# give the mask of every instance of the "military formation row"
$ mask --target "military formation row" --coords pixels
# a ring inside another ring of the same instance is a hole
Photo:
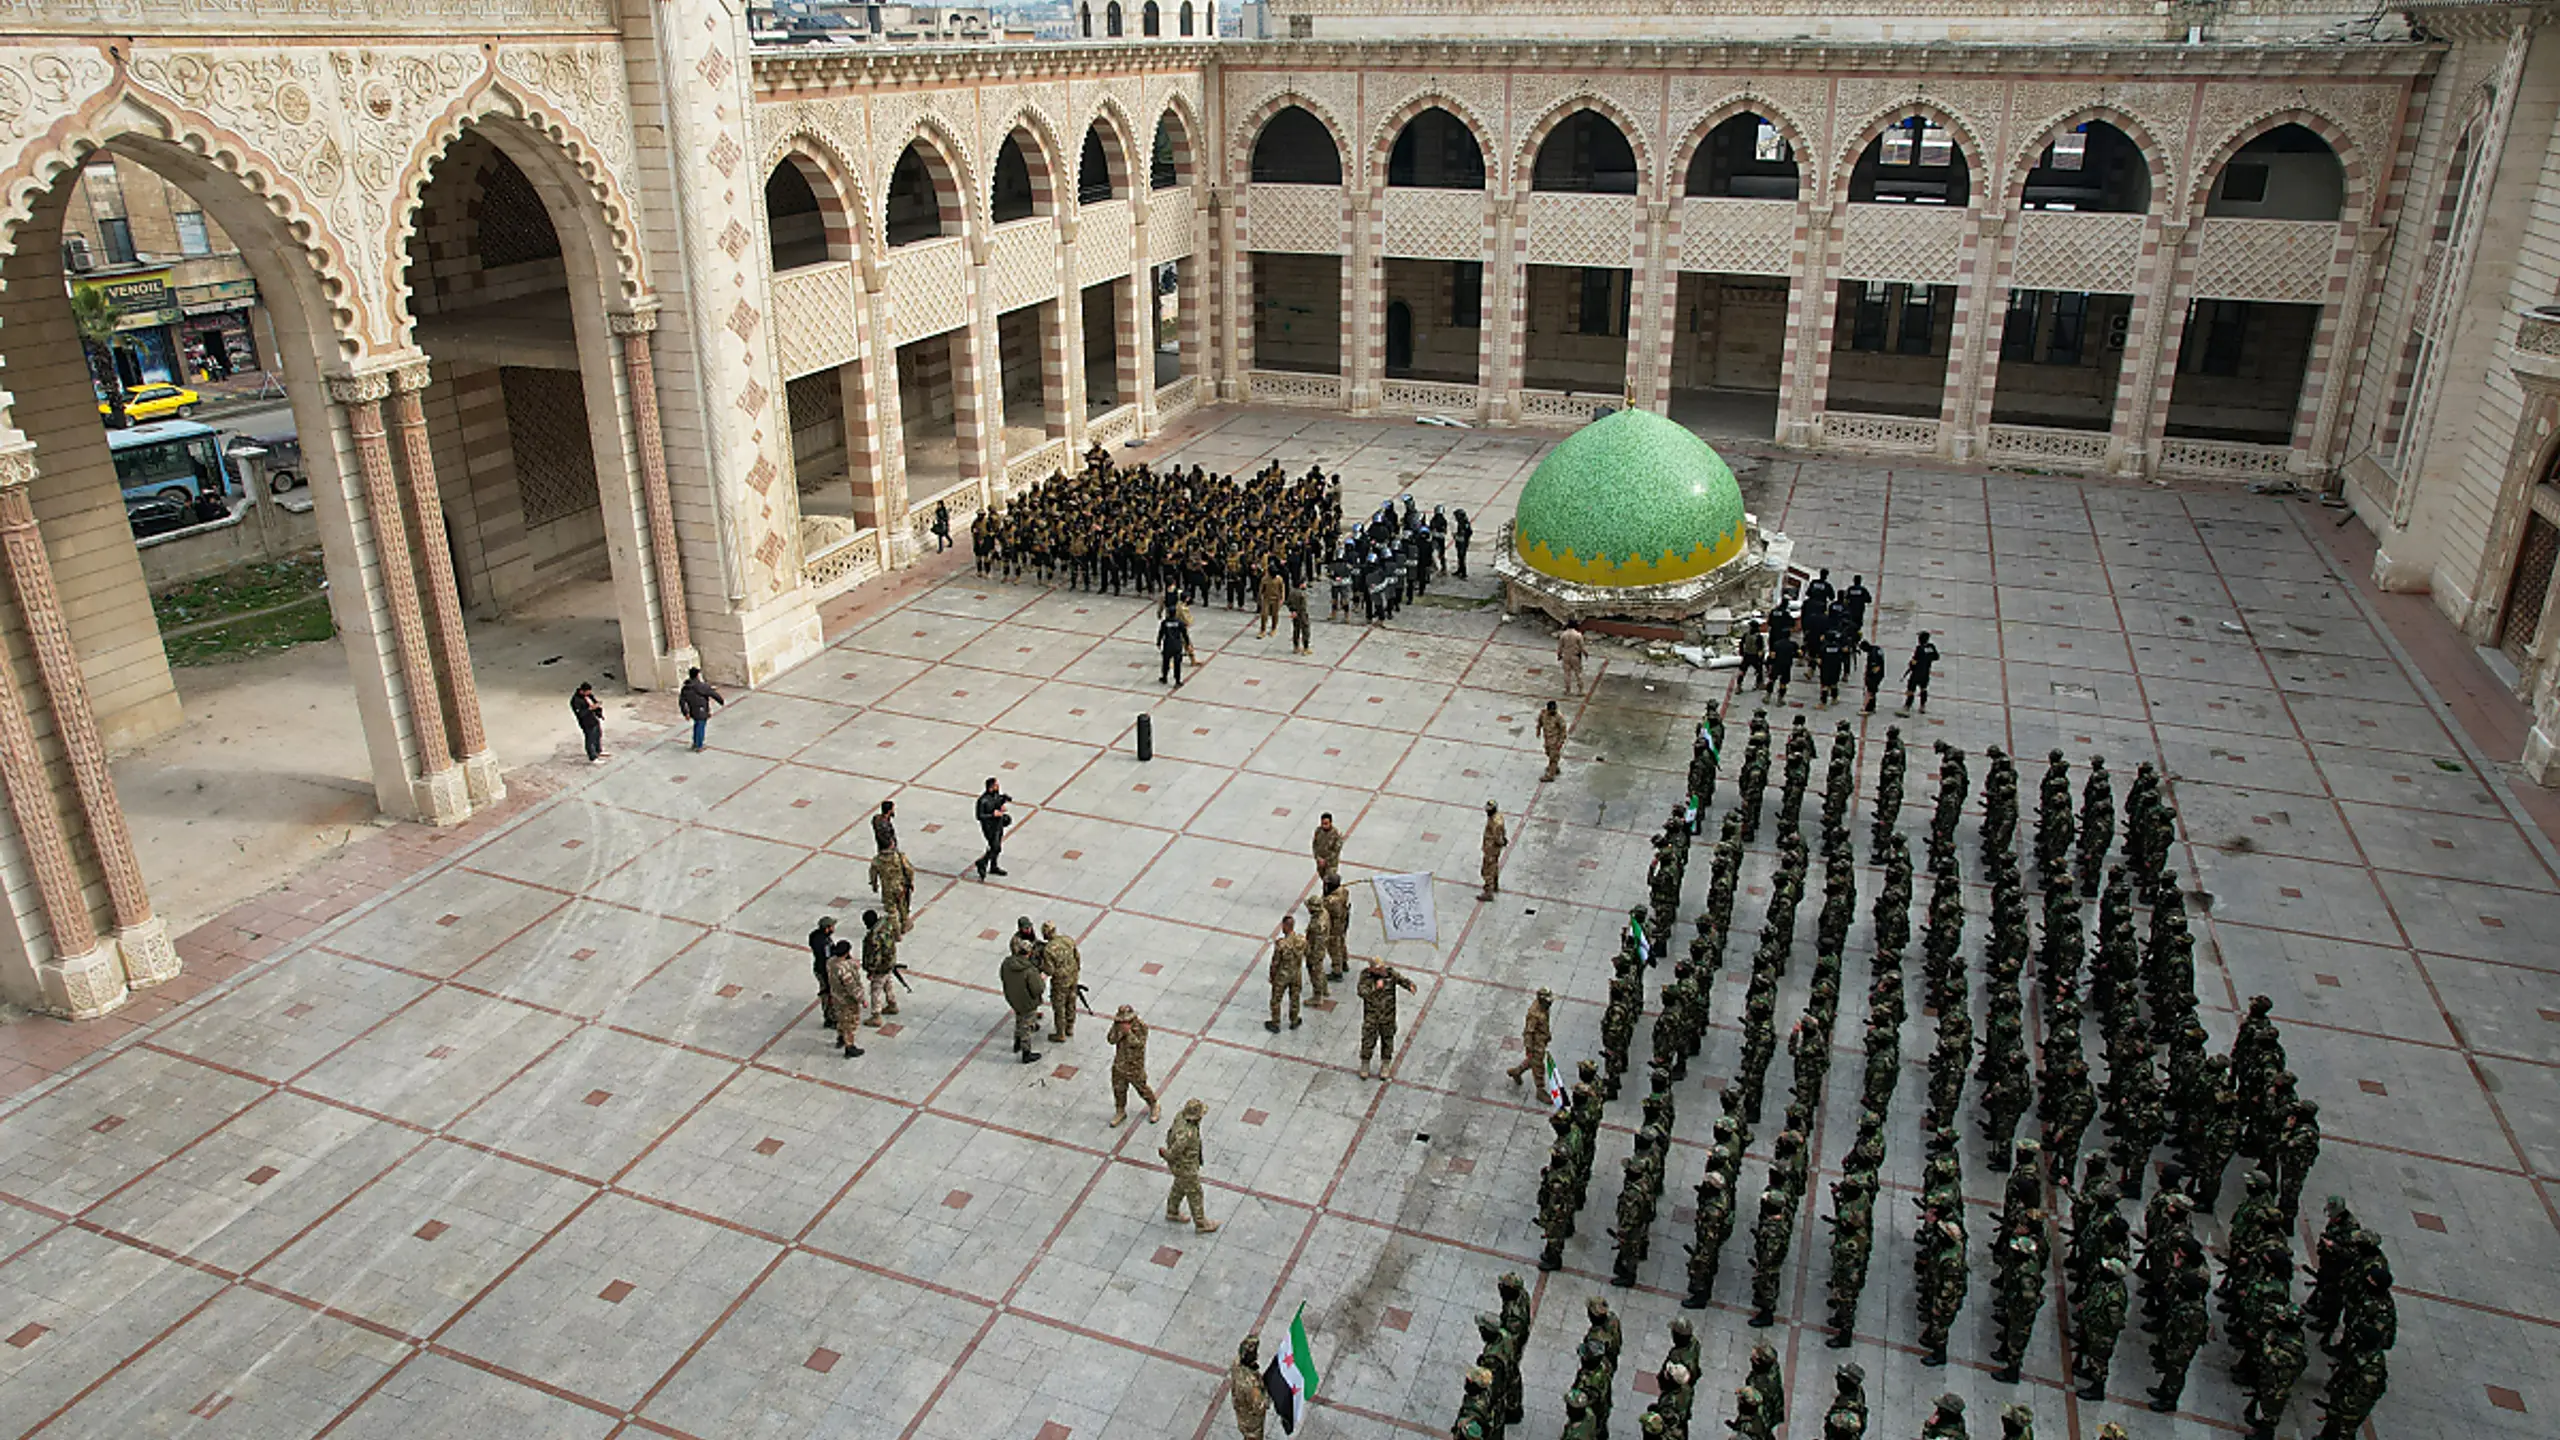
[[[2200,1200],[2209,1214],[2235,1153],[2257,1164],[2223,1264],[2224,1316],[2253,1431],[2269,1435],[2303,1369],[2304,1310],[2291,1304],[2289,1235],[2319,1140],[2315,1105],[2299,1096],[2263,996],[2253,1001],[2229,1055],[2210,1055],[2195,1004],[2192,938],[2168,855],[2176,825],[2156,771],[2141,766],[2127,800],[2122,864],[2108,865],[2117,822],[2105,763],[2094,759],[2075,806],[2067,760],[2051,755],[2039,803],[2036,857],[2045,885],[2043,945],[2035,953],[2046,1021],[2039,1065],[2029,1062],[2023,1020],[2029,935],[2015,849],[2018,789],[2014,763],[1991,749],[1980,833],[1993,897],[1980,1080],[1985,1144],[2012,1181],[1995,1241],[2000,1373],[2015,1380],[2045,1296],[2052,1227],[2043,1207],[2044,1165],[2067,1195],[2083,1133],[2103,1106],[2109,1154],[2092,1159],[2074,1207],[2067,1275],[2075,1360],[2087,1396],[2100,1398],[2129,1299],[2125,1276],[2139,1277],[2155,1367],[2154,1408],[2172,1410],[2209,1329],[2207,1260],[2187,1216]],[[1955,1124],[1974,1050],[1956,833],[1970,790],[1964,755],[1944,744],[1928,846],[1934,882],[1921,958],[1937,1025],[1924,1127],[1930,1139],[1915,1265],[1923,1346],[1938,1364],[1970,1279]],[[1643,984],[1681,903],[1689,845],[1713,796],[1725,725],[1713,705],[1699,727],[1687,802],[1656,838],[1648,908],[1631,911],[1602,1024],[1600,1065],[1588,1063],[1552,1119],[1558,1136],[1540,1187],[1541,1268],[1557,1269],[1586,1195],[1604,1101],[1615,1097],[1644,1005]],[[1896,826],[1907,760],[1898,731],[1888,731],[1880,768],[1872,851],[1886,878],[1873,907],[1874,947],[1862,1120],[1833,1191],[1831,1305],[1835,1346],[1848,1344],[1870,1257],[1887,1111],[1901,1072],[1902,974],[1914,888],[1910,852]],[[1757,714],[1741,767],[1741,794],[1725,818],[1696,938],[1661,993],[1650,1054],[1652,1082],[1619,1193],[1613,1279],[1631,1285],[1648,1249],[1681,1080],[1707,1032],[1707,995],[1724,951],[1745,845],[1756,834],[1770,770],[1771,732]],[[1811,1161],[1805,1140],[1821,1102],[1857,885],[1845,820],[1857,779],[1853,736],[1843,723],[1833,743],[1821,815],[1826,889],[1806,1010],[1788,1039],[1794,1086],[1754,1225],[1752,1322],[1770,1324]],[[1736,1213],[1739,1173],[1776,1045],[1775,998],[1787,968],[1810,858],[1798,827],[1817,749],[1800,716],[1789,736],[1779,806],[1778,858],[1741,1018],[1742,1046],[1697,1195],[1687,1304],[1706,1305]],[[2380,1397],[2390,1325],[2388,1268],[2366,1231],[2367,1242],[2324,1259],[2311,1307],[2341,1329],[2323,1433],[2350,1434]],[[2088,980],[2109,1059],[2104,1091],[2092,1084],[2081,1045],[2082,895],[2100,897],[2098,952]],[[2167,1141],[2179,1155],[2147,1217],[2142,1260],[2133,1264],[2110,1163],[2138,1199],[2155,1149]],[[1549,997],[1542,991],[1524,1028],[1525,1071],[1544,1065]],[[2039,1107],[2044,1139],[2012,1141],[2029,1109]],[[2136,885],[2151,914],[2148,946],[2136,941]]]

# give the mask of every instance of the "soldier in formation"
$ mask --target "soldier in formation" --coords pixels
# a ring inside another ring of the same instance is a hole
[[[1343,521],[1339,484],[1316,470],[1293,480],[1276,463],[1248,479],[1212,475],[1200,466],[1158,472],[1143,464],[1120,468],[1105,454],[1088,453],[1083,468],[1036,483],[995,511],[981,512],[970,525],[971,545],[981,573],[1064,581],[1071,589],[1149,594],[1173,590],[1185,601],[1208,602],[1213,585],[1221,587],[1231,608],[1255,601],[1265,635],[1276,631],[1278,602],[1289,583],[1305,584],[1336,551]]]
[[[1397,990],[1417,991],[1415,983],[1398,972],[1381,957],[1370,961],[1355,987],[1363,1008],[1359,1076],[1363,1080],[1371,1078],[1371,1056],[1377,1056],[1376,1077],[1383,1080],[1394,1055],[1398,1003]]]
[[[1206,1112],[1205,1102],[1195,1097],[1186,1102],[1167,1131],[1165,1143],[1157,1150],[1173,1177],[1166,1204],[1166,1220],[1177,1223],[1183,1220],[1186,1208],[1198,1233],[1214,1233],[1221,1225],[1206,1218],[1200,1177],[1203,1157],[1200,1123]]]
[[[1106,1038],[1115,1050],[1110,1077],[1116,1109],[1109,1123],[1114,1129],[1125,1122],[1128,1096],[1133,1089],[1148,1108],[1148,1118],[1151,1124],[1160,1118],[1158,1098],[1148,1082],[1146,1063],[1147,1027],[1133,1007],[1126,1004],[1119,1006]]]

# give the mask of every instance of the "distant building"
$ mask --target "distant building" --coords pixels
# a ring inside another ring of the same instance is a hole
[[[115,361],[126,385],[160,382],[191,384],[262,369],[265,328],[257,288],[234,243],[188,193],[149,170],[122,170],[112,157],[100,156],[84,166],[66,211],[62,242],[66,281],[72,289],[97,288],[119,312]]]
[[[778,0],[774,5],[749,7],[750,33],[757,45],[904,43],[991,43],[1008,38],[987,7],[910,4],[845,4],[822,0]]]

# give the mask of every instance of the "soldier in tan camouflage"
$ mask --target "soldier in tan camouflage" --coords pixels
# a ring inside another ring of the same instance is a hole
[[[1335,827],[1332,814],[1327,812],[1321,816],[1319,825],[1313,834],[1311,846],[1319,881],[1337,873],[1344,844],[1344,833]]]
[[[1541,988],[1533,1000],[1524,1019],[1522,1031],[1523,1059],[1506,1073],[1516,1085],[1525,1073],[1544,1081],[1548,1050],[1551,1040],[1551,1010],[1553,995],[1551,989]]]
[[[1049,1038],[1054,1044],[1071,1040],[1078,1004],[1077,989],[1080,979],[1080,953],[1073,938],[1061,933],[1053,922],[1041,925],[1043,939],[1040,969],[1048,979],[1053,1028]]]
[[[1557,702],[1549,700],[1538,717],[1536,727],[1546,757],[1547,767],[1541,778],[1542,782],[1553,781],[1559,777],[1561,756],[1567,737],[1567,726],[1558,709]]]
[[[1240,1440],[1264,1440],[1266,1419],[1271,1404],[1262,1382],[1262,1371],[1258,1356],[1258,1339],[1247,1335],[1238,1346],[1237,1359],[1230,1372],[1231,1399]]]
[[[1568,696],[1580,692],[1583,687],[1583,671],[1587,649],[1585,638],[1576,619],[1569,619],[1558,637],[1557,658],[1564,670]]]
[[[1158,1152],[1172,1173],[1173,1182],[1167,1198],[1167,1221],[1181,1222],[1186,1207],[1197,1232],[1214,1233],[1221,1225],[1206,1218],[1200,1174],[1203,1157],[1199,1124],[1207,1109],[1204,1102],[1195,1098],[1186,1103],[1167,1133],[1167,1140]]]
[[[880,916],[877,911],[864,911],[865,930],[861,958],[861,971],[867,993],[869,1010],[865,1022],[876,1028],[882,1025],[882,1016],[898,1014],[894,988],[897,969],[898,929],[890,918]]]
[[[1330,1001],[1330,980],[1327,956],[1329,952],[1328,921],[1322,896],[1310,896],[1303,902],[1308,916],[1304,931],[1307,957],[1306,971],[1311,1002],[1320,1007]]]
[[[1329,876],[1324,881],[1322,898],[1326,917],[1326,942],[1328,950],[1328,989],[1330,980],[1342,978],[1349,973],[1347,942],[1348,924],[1350,916],[1350,897],[1337,876]]]
[[[1502,854],[1508,842],[1507,829],[1495,801],[1489,800],[1485,803],[1486,823],[1482,838],[1481,869],[1483,887],[1478,898],[1482,901],[1491,901],[1499,889]]]
[[[1274,944],[1268,970],[1270,986],[1270,1014],[1265,1029],[1275,1033],[1279,1031],[1283,997],[1287,999],[1289,1028],[1300,1028],[1304,976],[1308,958],[1307,941],[1296,933],[1294,916],[1284,914],[1280,922],[1280,934]]]
[[[1148,1107],[1148,1119],[1152,1123],[1160,1119],[1158,1097],[1148,1084],[1146,1072],[1147,1027],[1132,1006],[1119,1006],[1106,1038],[1115,1050],[1110,1076],[1115,1102],[1115,1113],[1109,1123],[1114,1128],[1125,1122],[1128,1096],[1132,1088]]]
[[[899,937],[911,931],[910,902],[915,881],[914,867],[901,850],[890,848],[879,851],[869,866],[869,884],[881,896],[882,906]]]
[[[861,980],[860,965],[850,941],[835,941],[831,946],[828,963],[828,976],[832,993],[838,1038],[843,1058],[855,1058],[865,1053],[856,1042],[861,1013]]]
[[[1359,1077],[1371,1079],[1370,1058],[1374,1051],[1379,1058],[1376,1078],[1384,1080],[1394,1052],[1399,987],[1410,992],[1419,989],[1381,958],[1371,960],[1363,972],[1356,987],[1363,1006],[1363,1023],[1360,1044]]]

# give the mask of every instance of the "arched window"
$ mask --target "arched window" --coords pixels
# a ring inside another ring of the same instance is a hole
[[[885,203],[885,233],[889,246],[902,246],[957,233],[958,207],[948,164],[921,139],[909,143],[893,170]]]
[[[1077,196],[1079,204],[1095,204],[1121,197],[1125,192],[1114,162],[1117,153],[1116,134],[1109,131],[1106,120],[1097,118],[1087,130],[1080,153],[1077,176]]]
[[[992,180],[990,214],[993,222],[1000,224],[1051,211],[1047,156],[1040,151],[1037,138],[1025,129],[1016,129],[1003,143],[998,152]]]
[[[1094,27],[1092,9],[1088,2],[1080,7],[1080,36],[1088,40],[1094,37]]]
[[[1305,108],[1291,104],[1271,117],[1257,138],[1252,155],[1250,178],[1258,183],[1339,185],[1342,181],[1342,162],[1339,149],[1329,129]]]
[[[1606,116],[1588,109],[1574,112],[1555,127],[1540,145],[1532,169],[1532,190],[1616,194],[1635,194],[1639,185],[1633,148],[1621,130]]]
[[[2138,145],[2120,129],[2102,120],[2089,120],[2060,135],[2046,147],[2025,180],[2021,199],[2024,209],[2120,213],[2145,213],[2151,206],[2150,168]]]
[[[1123,16],[1121,7],[1117,0],[1110,0],[1106,10],[1107,35],[1111,38],[1120,38],[1123,34]]]
[[[2333,221],[2342,215],[2345,193],[2344,167],[2331,146],[2315,132],[2299,124],[2289,123],[2274,127],[2240,147],[2216,177],[2205,215],[2298,220]]]
[[[1470,127],[1447,109],[1435,106],[1416,114],[1400,131],[1389,155],[1388,184],[1392,187],[1438,188],[1480,190],[1486,186],[1482,148]]]
[[[1184,37],[1191,37],[1194,32],[1194,6],[1191,0],[1183,0],[1179,13],[1179,34]]]
[[[1191,153],[1187,133],[1175,112],[1169,108],[1160,118],[1154,137],[1149,174],[1150,189],[1159,190],[1175,188],[1190,179]]]
[[[808,178],[793,159],[787,158],[777,164],[764,186],[772,270],[778,272],[824,262],[831,258],[826,209]]]
[[[1853,202],[1869,202],[1959,206],[1969,203],[1969,164],[1951,131],[1929,116],[1914,115],[1893,122],[1868,144],[1852,173],[1849,198]]]
[[[1161,34],[1160,23],[1160,12],[1157,0],[1147,0],[1141,13],[1142,36],[1157,37]]]
[[[1755,113],[1744,112],[1721,122],[1702,140],[1690,160],[1682,191],[1687,196],[1793,200],[1799,194],[1800,170],[1791,146],[1774,123]]]

